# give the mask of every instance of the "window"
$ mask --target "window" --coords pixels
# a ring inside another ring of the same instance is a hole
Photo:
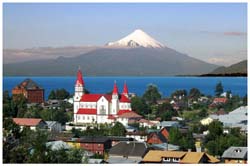
[[[77,116],[77,119],[80,120],[80,116]]]
[[[164,157],[163,160],[164,161],[170,162],[170,158]]]
[[[82,116],[82,119],[85,120],[85,116]]]
[[[179,162],[181,160],[178,158],[173,158],[173,162]]]
[[[101,115],[106,114],[106,110],[104,105],[101,105],[100,110],[100,114],[103,114]]]
[[[100,145],[102,144],[98,144],[98,147],[102,146]]]
[[[87,120],[89,120],[89,116],[87,116]]]

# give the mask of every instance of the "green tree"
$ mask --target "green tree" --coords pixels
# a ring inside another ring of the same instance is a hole
[[[12,133],[15,138],[19,138],[20,136],[20,127],[14,122],[13,122],[12,118],[5,118],[3,121],[3,126],[6,131],[7,129],[7,131]]]
[[[178,128],[176,127],[174,127],[170,129],[169,134],[169,143],[176,145],[179,145],[180,141],[180,140],[182,137],[180,132]]]
[[[56,99],[56,95],[54,90],[51,90],[50,95],[49,93],[48,99]]]
[[[189,96],[189,98],[196,100],[201,96],[201,94],[199,90],[200,89],[195,88],[191,88],[193,89],[190,89]]]
[[[135,96],[136,97],[132,97],[131,100],[131,104],[132,110],[133,110],[137,113],[141,115],[144,115],[149,113],[149,109],[147,104],[146,104],[145,100],[142,99],[142,98]]]
[[[208,115],[207,109],[205,108],[203,108],[199,111],[198,115],[199,113],[199,117],[204,118],[202,117],[207,117]]]
[[[126,129],[125,128],[120,122],[116,122],[115,124],[111,129],[111,135],[114,136],[125,136]]]
[[[218,97],[222,94],[224,90],[223,91],[223,86],[221,82],[220,82],[216,84],[215,91],[215,95]]]
[[[243,105],[246,106],[247,106],[247,96],[246,94],[243,98]]]
[[[206,137],[207,140],[214,140],[214,139],[219,137],[219,136],[223,134],[223,124],[221,122],[217,121],[214,121],[210,123],[208,127],[208,131],[209,131],[208,135]]]
[[[157,86],[152,84],[148,85],[147,89],[143,95],[142,98],[149,104],[156,104],[158,99],[161,99],[161,95],[159,91],[158,90]]]

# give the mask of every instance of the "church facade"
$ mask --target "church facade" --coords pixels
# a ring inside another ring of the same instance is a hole
[[[119,98],[118,88],[115,81],[113,89],[112,94],[85,94],[85,84],[83,79],[81,70],[79,69],[77,73],[77,79],[75,84],[74,105],[74,123],[111,123],[117,121],[121,122],[123,125],[127,125],[129,118],[137,117],[138,119],[140,116],[131,110],[131,103],[128,94],[128,89],[126,83],[124,85],[123,91]]]

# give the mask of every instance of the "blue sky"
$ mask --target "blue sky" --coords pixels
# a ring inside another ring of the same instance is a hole
[[[121,3],[74,3],[21,3],[3,3],[3,44],[4,48],[11,48],[20,49],[36,47],[56,47],[71,46],[94,45],[102,46],[108,42],[117,40],[127,35],[138,28],[142,29],[157,40],[169,47],[175,49],[180,52],[185,53],[193,57],[217,64],[231,64],[236,61],[239,61],[247,57],[247,3],[154,3],[136,3],[131,4]]]

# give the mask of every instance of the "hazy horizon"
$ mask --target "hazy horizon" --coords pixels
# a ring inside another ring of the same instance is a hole
[[[195,58],[214,64],[227,66],[243,60],[247,59],[247,3],[136,3],[134,4],[128,3],[30,3],[3,3],[3,34],[4,62],[18,60],[19,56],[25,61],[35,58],[55,58],[59,56],[64,56],[62,52],[64,47],[102,46],[109,42],[118,40],[129,34],[139,28],[143,30],[155,39],[168,47]],[[71,49],[65,56],[75,56],[79,52]],[[43,48],[39,55],[37,49],[33,49],[33,52],[29,52],[30,48]],[[11,52],[5,53],[11,49]],[[50,48],[58,48],[52,50]],[[48,54],[45,57],[44,53]]]

